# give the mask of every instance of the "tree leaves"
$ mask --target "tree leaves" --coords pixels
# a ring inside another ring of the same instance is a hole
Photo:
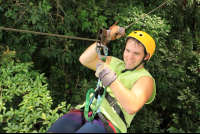
[[[24,133],[33,132],[38,132],[40,131],[45,132],[46,129],[41,129],[39,130],[35,129],[34,125],[40,123],[38,122],[43,122],[43,128],[50,127],[49,124],[52,124],[58,117],[64,114],[58,114],[58,109],[67,112],[65,107],[66,105],[63,101],[59,107],[54,110],[50,110],[53,103],[48,91],[46,82],[44,79],[44,74],[39,75],[39,73],[35,71],[31,71],[30,68],[32,66],[31,63],[15,63],[13,60],[11,63],[7,63],[6,66],[1,66],[0,73],[1,74],[0,81],[0,89],[1,94],[0,101],[0,112],[1,114],[0,119],[0,123],[8,126],[3,128],[3,129],[10,133],[15,132],[26,132]]]
[[[0,31],[0,96],[2,92],[0,100],[0,117],[1,127],[0,132],[45,132],[53,122],[69,110],[71,106],[75,106],[81,101],[85,99],[86,92],[91,88],[95,87],[97,83],[94,72],[81,65],[79,61],[79,57],[92,42],[62,38],[5,31]],[[135,30],[142,30],[150,34],[154,39],[156,43],[156,50],[152,58],[145,66],[156,80],[157,95],[152,105],[148,105],[139,111],[129,129],[129,132],[194,132],[198,131],[200,113],[198,108],[199,98],[199,87],[198,83],[200,75],[198,71],[200,67],[200,58],[199,51],[193,51],[195,46],[200,49],[199,30],[199,26],[194,30],[194,24],[199,25],[199,8],[194,8],[194,1],[190,1],[184,6],[184,0],[173,0],[168,3],[126,29],[126,35]],[[107,29],[119,19],[118,25],[122,27],[126,27],[151,11],[163,3],[163,1],[157,1],[153,0],[149,1],[144,0],[136,1],[130,0],[126,1],[106,0],[97,1],[93,0],[84,1],[78,0],[74,1],[59,1],[51,0],[33,1],[27,2],[26,0],[14,1],[0,1],[0,5],[1,19],[0,26],[5,27],[65,35],[95,39],[99,28]],[[123,59],[123,52],[125,45],[125,37],[108,43],[109,50],[109,54]]]

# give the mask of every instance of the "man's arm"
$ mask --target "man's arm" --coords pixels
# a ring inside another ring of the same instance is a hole
[[[117,100],[122,107],[127,113],[131,115],[137,113],[143,106],[148,100],[151,96],[153,92],[153,87],[154,83],[152,78],[148,76],[144,76],[144,77],[139,78],[136,83],[132,86],[131,90],[129,90],[123,86],[123,84],[117,79],[109,85],[114,94]]]
[[[99,59],[98,53],[97,55],[95,48],[96,50],[96,41],[95,43],[88,47],[85,51],[79,58],[79,60],[81,63],[82,64],[87,67],[95,71],[96,71],[96,68],[97,62]],[[106,61],[106,63],[110,64],[109,63],[111,59],[111,56],[107,56]],[[103,55],[102,56],[103,58]]]
[[[99,59],[98,53],[97,55],[95,48],[96,48],[96,41],[95,43],[91,45],[91,46],[87,48],[85,52],[80,56],[79,61],[85,66],[95,71],[96,71],[96,68],[97,62]],[[107,30],[103,30],[104,32],[98,35],[100,39],[102,37],[101,41],[106,41],[104,42],[100,42],[105,45],[107,41],[108,36],[109,37],[113,37],[110,39],[113,40],[117,39],[121,37],[125,37],[126,33],[125,34],[125,29],[116,25],[115,23],[113,26],[112,26]],[[111,57],[109,56],[107,56],[106,61],[107,64],[109,64],[111,59]],[[113,36],[114,35],[116,36]]]
[[[101,78],[102,82],[105,87],[110,86],[111,89],[114,95],[119,103],[126,112],[131,115],[134,114],[140,110],[143,106],[149,99],[151,96],[153,92],[154,83],[153,79],[149,76],[144,76],[138,79],[134,85],[132,86],[131,90],[127,89],[121,82],[120,80],[116,78],[116,76],[115,72],[110,71],[111,69],[109,65],[101,60],[99,60],[98,63],[100,65],[96,71],[96,73],[95,75],[100,78]]]

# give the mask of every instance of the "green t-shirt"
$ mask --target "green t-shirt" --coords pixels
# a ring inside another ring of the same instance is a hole
[[[146,69],[144,69],[144,68],[132,71],[128,71],[124,73],[121,73],[122,70],[125,70],[125,63],[121,60],[118,59],[114,57],[112,57],[110,62],[109,64],[112,70],[113,71],[117,73],[118,78],[125,87],[130,90],[134,84],[139,78],[144,76],[148,76],[152,77],[153,81],[154,81],[154,87],[153,92],[150,98],[145,104],[149,104],[154,100],[156,93],[156,88],[155,81],[154,79]],[[118,104],[122,110],[123,113],[125,117],[127,123],[127,127],[126,126],[122,120],[116,112],[113,107],[111,107],[106,99],[104,99],[100,107],[101,109],[101,111],[107,119],[111,121],[122,133],[127,133],[127,128],[129,127],[130,127],[131,122],[133,119],[135,115],[136,114],[130,115],[121,107],[119,103]],[[107,88],[107,92],[115,99],[116,99],[109,85]],[[92,109],[96,106],[97,100],[94,98],[93,102],[90,107]],[[85,105],[85,104],[81,105],[79,105],[75,108],[79,108]]]

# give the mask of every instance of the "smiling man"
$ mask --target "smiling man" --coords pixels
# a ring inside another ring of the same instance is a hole
[[[131,38],[127,40],[126,47],[124,52],[124,56],[122,57],[124,57],[125,67],[127,69],[132,69],[138,65],[140,64],[140,63],[143,59],[144,55],[146,55],[146,51],[142,44],[136,40],[132,38]],[[143,66],[141,65],[136,68],[139,69],[143,68]],[[144,58],[147,59],[149,58],[149,54]]]
[[[81,107],[85,104],[76,107],[76,110],[70,112],[57,120],[47,132],[65,132],[90,133],[94,133],[119,132],[126,133],[128,128],[137,112],[146,104],[150,103],[154,100],[156,92],[156,87],[154,78],[150,74],[144,67],[144,61],[148,61],[152,56],[155,50],[155,43],[152,37],[148,34],[142,31],[135,31],[126,36],[126,44],[125,49],[123,55],[123,61],[115,57],[111,56],[107,56],[106,62],[101,61],[98,55],[95,50],[97,42],[88,47],[85,52],[81,55],[79,59],[82,64],[90,69],[96,71],[95,75],[101,79],[102,83],[106,88],[107,93],[105,98],[102,102],[100,108],[100,114],[93,119],[95,120],[89,121],[85,120],[84,116],[84,112],[79,109]],[[124,35],[125,31],[122,27],[114,26],[106,32],[106,37],[112,37],[112,41],[116,39],[115,36],[113,39],[112,35]],[[90,106],[91,110],[93,110],[98,102],[95,98]],[[89,112],[89,116],[91,116],[91,112]]]

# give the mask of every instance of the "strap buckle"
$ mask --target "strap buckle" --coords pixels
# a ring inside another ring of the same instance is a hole
[[[111,103],[109,103],[112,108],[117,102],[118,101],[114,99]]]

